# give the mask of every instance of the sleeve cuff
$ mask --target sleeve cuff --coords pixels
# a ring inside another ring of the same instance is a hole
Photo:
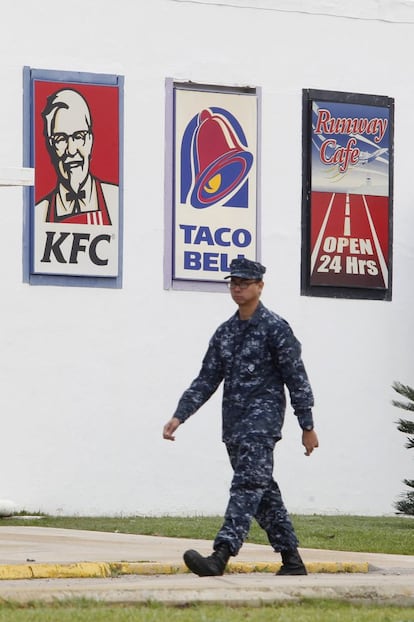
[[[311,411],[305,413],[301,413],[297,415],[299,424],[303,431],[304,430],[312,430],[314,427],[314,423],[312,413]]]

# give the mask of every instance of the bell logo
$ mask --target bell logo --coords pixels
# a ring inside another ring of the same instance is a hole
[[[222,202],[229,207],[247,207],[247,178],[253,163],[253,154],[248,150],[246,138],[238,121],[227,111],[220,108],[213,107],[204,109],[189,123],[183,137],[181,148],[182,177],[181,182],[181,199],[183,203],[189,202],[192,207],[199,209],[207,208]]]
[[[91,238],[91,233],[74,233],[64,232],[58,233],[54,231],[46,231],[46,241],[43,256],[40,262],[47,263],[52,262],[52,257],[60,264],[78,264],[78,255],[81,253],[88,254],[91,262],[97,266],[104,266],[108,265],[108,259],[105,255],[105,249],[111,241],[111,235],[107,234],[101,234]]]

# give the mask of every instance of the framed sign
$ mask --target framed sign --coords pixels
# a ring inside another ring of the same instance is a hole
[[[52,283],[120,287],[122,268],[122,113],[123,81],[121,77],[35,70],[27,68],[25,72],[25,116],[27,117],[25,143],[28,165],[35,168],[35,187],[28,195],[28,227],[26,233],[28,238],[27,279],[30,283]]]
[[[170,111],[173,119],[171,126],[171,156],[166,163],[166,169],[173,171],[167,176],[170,186],[167,191],[166,205],[168,238],[166,242],[166,254],[168,261],[166,272],[166,287],[176,286],[185,288],[195,282],[199,289],[201,284],[221,283],[228,272],[232,258],[243,256],[254,260],[258,257],[257,229],[258,209],[257,205],[258,137],[258,97],[255,89],[239,89],[199,86],[193,84],[171,83]]]
[[[302,261],[301,290],[303,295],[384,300],[392,300],[392,221],[394,99],[382,96],[311,90],[303,90],[303,184],[302,207]]]

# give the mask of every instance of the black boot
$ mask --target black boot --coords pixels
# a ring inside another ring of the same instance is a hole
[[[230,556],[230,550],[227,544],[224,543],[219,545],[214,552],[210,556],[206,557],[201,556],[196,550],[190,550],[186,551],[183,556],[186,566],[194,573],[200,576],[219,576],[223,575],[227,562]]]
[[[280,569],[276,574],[279,575],[307,575],[307,571],[305,566],[301,558],[297,549],[294,549],[286,551],[281,551],[282,561],[282,565]]]

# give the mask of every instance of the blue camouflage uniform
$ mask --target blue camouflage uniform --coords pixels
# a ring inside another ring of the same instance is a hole
[[[299,545],[278,486],[273,477],[273,452],[275,444],[281,437],[286,405],[285,385],[289,390],[291,405],[302,429],[311,429],[313,425],[312,409],[313,396],[301,355],[301,346],[288,323],[260,302],[250,320],[241,321],[238,312],[220,326],[212,337],[199,374],[182,396],[173,416],[183,422],[200,408],[213,394],[224,379],[222,410],[222,435],[234,473],[230,491],[230,497],[223,524],[214,542],[214,548],[223,543],[228,545],[232,555],[237,555],[249,531],[252,519],[256,518],[259,524],[266,532],[270,543],[275,551],[292,550]]]

